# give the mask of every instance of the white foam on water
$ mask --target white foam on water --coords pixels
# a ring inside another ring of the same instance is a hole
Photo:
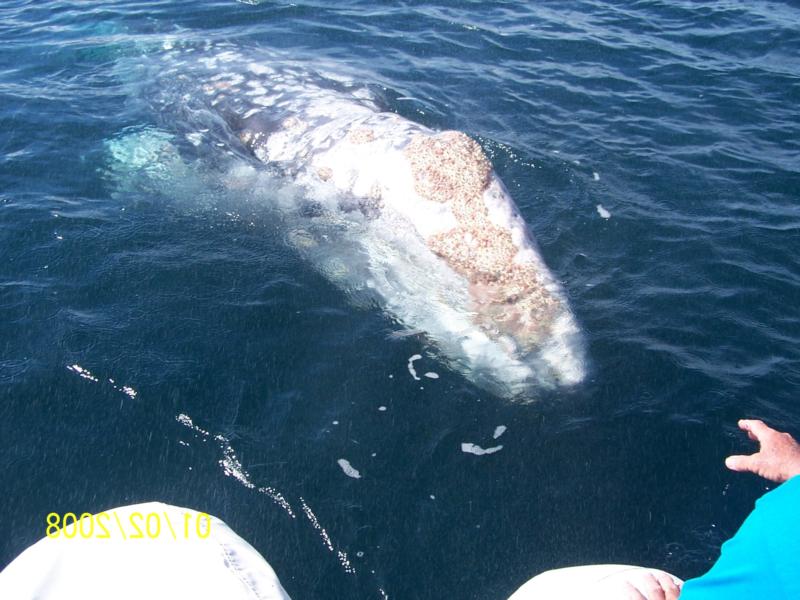
[[[350,574],[354,574],[356,573],[355,569],[352,565],[347,556],[347,553],[340,550],[337,552],[337,556],[341,565],[342,565],[344,572]]]
[[[338,465],[339,465],[344,473],[349,477],[356,479],[360,479],[361,475],[359,471],[353,467],[347,459],[342,458],[337,460]]]
[[[233,478],[246,488],[254,490],[268,497],[285,511],[294,520],[296,515],[286,498],[277,490],[270,486],[257,486],[252,481],[248,472],[244,469],[228,439],[220,434],[213,435],[195,424],[187,414],[181,413],[176,416],[176,420],[183,425],[201,436],[204,441],[213,440],[219,445],[223,456],[219,461],[225,475]]]
[[[194,424],[192,420],[188,415],[182,413],[176,416],[176,420],[183,425],[188,428],[198,433],[207,438],[210,436],[210,433],[207,431]]]
[[[66,367],[69,371],[77,374],[82,378],[95,383],[100,383],[100,379],[92,374],[90,371],[77,364],[73,364]],[[111,384],[111,388],[124,394],[131,399],[135,399],[139,393],[135,389],[130,386],[118,386],[113,378],[106,378],[107,383]]]
[[[418,376],[413,364],[416,361],[422,359],[422,356],[419,354],[415,354],[408,358],[407,368],[414,380],[419,381],[422,379]]]
[[[484,449],[484,448],[472,443],[465,443],[467,442],[461,444],[461,448],[462,452],[470,454],[479,455],[486,455],[495,453],[502,450],[503,446],[501,445]]]
[[[304,513],[314,529],[317,530],[325,546],[330,552],[334,552],[334,548],[330,538],[325,528],[323,528],[315,514],[302,497],[300,497],[301,505]]]
[[[95,382],[100,381],[95,377],[93,376],[91,372],[87,369],[82,368],[79,364],[75,364],[73,365],[67,366],[67,369],[78,374],[82,378]]]
[[[345,573],[352,574],[356,574],[356,571],[347,557],[347,553],[341,550],[335,549],[331,539],[327,531],[320,523],[317,517],[303,497],[300,497],[301,505],[304,513],[314,529],[319,533],[324,545],[330,552],[335,553]]]

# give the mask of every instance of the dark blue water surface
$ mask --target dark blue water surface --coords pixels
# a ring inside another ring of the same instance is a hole
[[[736,430],[736,419],[750,415],[800,434],[800,113],[800,10],[789,3],[755,0],[705,1],[424,2],[240,3],[228,0],[114,3],[4,0],[0,13],[0,567],[45,534],[45,514],[99,510],[154,499],[206,511],[225,520],[268,559],[293,598],[505,598],[526,579],[546,569],[590,562],[624,562],[661,567],[685,578],[703,573],[767,487],[754,477],[726,472],[723,457],[751,447]],[[243,51],[277,50],[311,67],[324,59],[377,91],[391,110],[433,127],[461,129],[480,141],[523,212],[585,331],[591,368],[589,379],[573,390],[545,391],[523,402],[493,397],[442,365],[423,336],[392,336],[399,328],[377,307],[357,304],[291,250],[266,211],[225,188],[189,194],[178,181],[172,194],[125,186],[108,166],[108,140],[157,121],[135,94],[136,61],[143,48],[166,43],[202,46],[206,41],[232,43]],[[439,379],[415,382],[405,365],[416,352]],[[461,442],[504,446],[492,456],[462,453]],[[331,537],[331,552],[303,509],[305,505]],[[363,477],[348,478],[336,462],[347,458]],[[294,511],[292,516],[261,487],[280,492]],[[509,429],[496,443],[491,435],[499,424]],[[208,436],[176,420],[184,414]]]

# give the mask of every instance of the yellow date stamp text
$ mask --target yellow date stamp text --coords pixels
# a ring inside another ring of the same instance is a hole
[[[163,538],[175,540],[207,539],[211,532],[211,516],[205,513],[185,512],[178,514],[166,511],[134,512],[119,515],[115,509],[94,514],[85,512],[80,514],[69,512],[63,514],[52,512],[46,515],[46,537],[54,539],[90,539],[153,540]]]

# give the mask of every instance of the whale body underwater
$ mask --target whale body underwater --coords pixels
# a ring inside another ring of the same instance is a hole
[[[425,335],[438,359],[483,388],[505,397],[524,396],[540,387],[572,386],[585,379],[586,365],[583,336],[561,285],[548,269],[522,216],[480,145],[463,132],[433,130],[386,109],[371,89],[337,74],[226,45],[198,49],[166,43],[133,70],[142,82],[139,97],[150,107],[159,132],[135,135],[117,139],[109,145],[113,159],[141,169],[142,155],[185,174],[183,155],[187,151],[218,155],[207,163],[214,164],[229,189],[240,190],[289,181],[294,192],[269,195],[288,244],[344,290],[366,294],[405,329]]]

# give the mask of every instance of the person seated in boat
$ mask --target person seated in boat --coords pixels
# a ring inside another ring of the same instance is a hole
[[[762,497],[733,538],[723,544],[720,558],[705,575],[685,582],[666,572],[651,568],[612,564],[569,567],[547,571],[529,580],[511,596],[508,600],[576,600],[587,598],[610,600],[741,600],[763,599],[778,600],[800,599],[800,445],[791,435],[774,430],[760,420],[740,420],[739,427],[761,446],[755,454],[730,456],[724,463],[732,471],[753,473],[780,485]]]
[[[780,485],[758,500],[754,509],[733,538],[723,544],[720,557],[707,573],[695,579],[686,581],[680,594],[680,600],[733,600],[759,598],[781,599],[800,598],[800,444],[789,434],[772,429],[760,420],[740,420],[738,426],[760,445],[759,451],[750,455],[729,456],[724,463],[732,471],[753,473]]]

